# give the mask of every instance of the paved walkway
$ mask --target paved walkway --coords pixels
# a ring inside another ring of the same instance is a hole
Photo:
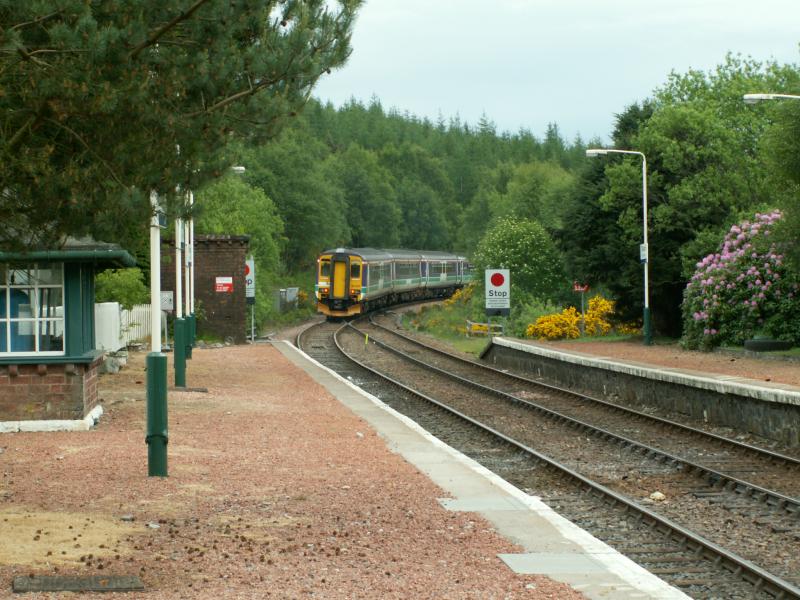
[[[439,500],[447,510],[478,513],[492,523],[498,532],[523,548],[523,552],[501,554],[500,558],[516,573],[545,575],[570,585],[590,598],[687,598],[682,592],[668,585],[614,550],[563,518],[539,500],[520,491],[474,461],[431,436],[416,424],[306,356],[289,344],[279,342],[275,345],[286,357],[312,377],[356,414],[368,421],[386,441],[389,447],[419,469],[452,497]]]

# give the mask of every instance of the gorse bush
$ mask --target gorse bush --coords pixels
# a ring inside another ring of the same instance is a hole
[[[457,304],[467,305],[472,298],[476,284],[473,282],[463,287],[458,289],[451,297],[446,299],[443,303],[445,307],[450,307]]]
[[[580,323],[580,314],[575,307],[568,307],[561,312],[543,316],[538,318],[535,323],[530,324],[526,332],[527,337],[552,340],[559,339],[574,339],[580,337],[579,321]]]
[[[708,349],[723,344],[738,345],[757,334],[794,342],[800,341],[800,314],[797,304],[798,283],[785,267],[783,254],[772,233],[773,227],[782,217],[780,210],[764,214],[757,213],[754,219],[731,227],[718,252],[707,256],[696,265],[696,270],[685,290],[682,307],[684,326],[684,344],[690,348]]]
[[[608,335],[612,328],[610,320],[614,310],[614,302],[604,298],[598,294],[589,300],[587,313],[583,315],[573,307],[568,307],[561,312],[542,316],[529,325],[525,333],[527,337],[551,340],[560,339],[575,339],[581,336],[580,327],[583,318],[584,334],[588,336],[603,336]]]
[[[608,334],[612,327],[611,323],[606,319],[614,313],[614,302],[604,298],[600,295],[596,295],[589,300],[588,306],[588,310],[585,316],[584,327],[584,334],[590,336],[604,336]]]

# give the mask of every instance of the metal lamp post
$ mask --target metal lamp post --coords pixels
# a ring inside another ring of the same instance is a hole
[[[182,299],[183,295],[183,280],[184,228],[183,221],[180,217],[176,217],[175,224],[175,288],[174,307],[175,311],[174,330],[174,349],[173,353],[174,371],[174,382],[176,388],[186,388],[186,319],[184,319]]]
[[[161,300],[160,267],[161,263],[160,250],[160,211],[157,192],[153,191],[150,196],[152,213],[150,231],[150,278],[151,300],[151,351],[146,358],[146,384],[147,396],[146,441],[148,448],[148,476],[167,477],[167,454],[168,432],[167,405],[167,359],[161,348]]]
[[[651,319],[649,303],[649,258],[648,235],[648,211],[647,188],[647,167],[646,156],[641,152],[628,150],[610,149],[586,149],[586,157],[593,157],[602,156],[613,153],[618,154],[635,155],[641,157],[642,161],[643,218],[643,242],[640,247],[640,260],[643,264],[644,280],[644,300],[643,325],[644,345],[652,345],[652,334]]]

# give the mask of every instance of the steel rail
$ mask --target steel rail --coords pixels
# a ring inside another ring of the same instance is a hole
[[[390,334],[401,338],[411,343],[461,363],[480,368],[498,375],[564,394],[582,400],[587,400],[613,410],[644,420],[653,422],[740,449],[748,451],[761,457],[783,462],[790,466],[800,469],[800,459],[770,450],[735,440],[661,417],[651,415],[598,398],[557,386],[498,369],[492,366],[472,361],[428,345],[402,333],[390,329],[374,321],[370,315],[370,324]]]
[[[604,440],[613,442],[627,449],[635,449],[649,458],[657,458],[662,462],[668,462],[675,466],[688,469],[686,472],[701,476],[715,486],[721,484],[723,488],[746,496],[757,497],[756,499],[792,515],[800,515],[800,500],[734,477],[661,450],[590,424],[532,402],[470,380],[425,363],[377,340],[373,339],[373,343],[399,356],[404,359],[428,370],[432,370],[461,384],[504,399],[534,411],[546,417],[565,424],[582,432],[591,434]],[[346,325],[357,332],[363,333],[351,324]]]
[[[800,588],[778,577],[746,559],[735,554],[670,520],[641,506],[622,495],[588,478],[543,454],[416,390],[366,365],[348,354],[339,342],[338,335],[348,327],[358,331],[355,327],[348,323],[334,333],[334,342],[338,350],[353,363],[406,392],[429,403],[484,432],[515,448],[557,472],[567,476],[595,495],[607,499],[612,506],[619,504],[626,513],[631,512],[651,528],[674,542],[681,544],[687,549],[717,565],[721,565],[727,570],[758,589],[762,589],[780,600],[796,599],[800,600]]]

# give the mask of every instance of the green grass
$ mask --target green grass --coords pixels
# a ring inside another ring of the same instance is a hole
[[[445,337],[440,339],[459,351],[477,356],[482,352],[489,343],[489,339],[486,337]]]

